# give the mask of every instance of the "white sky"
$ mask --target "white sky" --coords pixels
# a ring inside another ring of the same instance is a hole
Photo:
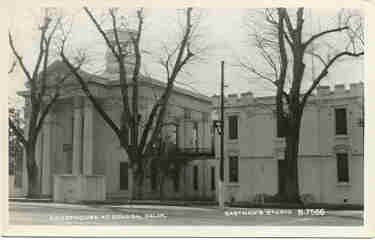
[[[271,94],[269,88],[265,88],[263,82],[250,82],[240,70],[232,65],[236,63],[236,58],[246,56],[256,60],[255,51],[248,46],[247,32],[244,26],[248,9],[203,9],[204,16],[201,25],[201,32],[204,36],[203,43],[210,46],[209,54],[204,62],[188,67],[189,74],[179,75],[179,81],[189,84],[193,89],[210,96],[219,92],[220,74],[220,60],[226,61],[226,67],[225,71],[226,83],[230,86],[226,89],[226,93],[238,93],[250,91],[257,95]],[[40,16],[40,9],[20,9],[14,13],[11,23],[11,29],[15,39],[16,46],[23,56],[29,67],[34,61],[38,44],[38,33],[36,29]],[[178,13],[175,9],[147,9],[146,14],[143,48],[152,53],[156,52],[161,42],[174,37],[177,27],[175,19]],[[67,9],[70,15],[74,16],[74,26],[69,44],[73,48],[85,48],[96,63],[103,63],[105,45],[94,26],[82,9]],[[336,64],[325,81],[331,83],[346,83],[363,81],[363,61],[357,60]],[[9,96],[12,102],[16,99],[16,92],[24,89],[24,77],[18,67],[16,72],[12,74],[9,86]],[[147,71],[151,73],[153,77],[163,80],[162,71],[149,56],[145,56]],[[327,15],[335,16],[335,12],[314,10],[311,15],[321,17],[320,26],[325,26]],[[306,18],[310,17],[308,9],[306,13]]]

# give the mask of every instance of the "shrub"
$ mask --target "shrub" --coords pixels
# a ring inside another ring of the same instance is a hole
[[[317,202],[315,200],[315,198],[312,194],[306,193],[308,194],[302,194],[300,198],[303,204],[308,204]]]

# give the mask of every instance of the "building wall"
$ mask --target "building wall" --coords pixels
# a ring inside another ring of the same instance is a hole
[[[72,143],[73,138],[72,134],[73,130],[73,107],[72,102],[67,101],[56,105],[54,109],[54,115],[55,115],[53,127],[53,135],[56,136],[54,139],[55,140],[52,144],[54,147],[52,155],[52,159],[54,163],[53,173],[58,174],[72,174],[72,159],[73,141]]]
[[[363,203],[363,128],[357,123],[362,116],[362,84],[352,84],[348,90],[341,85],[335,86],[335,89],[331,91],[325,87],[319,88],[317,94],[311,97],[304,111],[300,135],[299,158],[299,178],[301,194],[312,194],[317,202],[340,203]],[[283,150],[284,144],[282,139],[276,137],[276,121],[274,99],[270,97],[266,97],[254,99],[251,94],[246,93],[239,97],[233,94],[226,97],[225,117],[226,121],[225,130],[225,146],[224,150],[226,158],[225,169],[225,177],[227,193],[226,200],[251,201],[257,194],[264,193],[274,196],[278,191],[278,159],[283,159]],[[336,153],[348,152],[349,178],[349,183],[339,183],[337,176],[337,164]],[[347,108],[347,134],[343,136],[335,134],[335,108]],[[229,162],[228,156],[239,156],[239,183],[228,183]],[[228,118],[231,114],[239,116],[238,125],[238,139],[228,140]],[[219,155],[219,139],[216,135],[216,159]],[[213,102],[217,104],[213,111],[218,111],[218,97],[214,97]]]
[[[120,190],[120,162],[128,162],[127,155],[120,145],[117,137],[113,131],[96,111],[94,113],[94,132],[96,136],[94,140],[93,169],[93,174],[106,175],[106,189],[108,197],[130,197],[131,193],[131,171],[129,168],[129,190]],[[209,113],[211,110],[211,106],[210,102],[197,99],[190,96],[179,94],[172,94],[167,112],[167,122],[179,123],[178,132],[178,143],[180,148],[191,148],[195,147],[192,140],[193,122],[197,122],[198,126],[198,148],[209,148],[211,143]],[[140,97],[139,110],[142,116],[141,121],[145,121],[148,117],[155,102],[153,96],[162,94],[162,89],[156,88],[140,87]],[[118,91],[114,89],[114,93],[108,92],[103,94],[112,98],[103,99],[102,103],[105,110],[118,125],[120,120],[121,105],[117,97]],[[182,194],[176,193],[173,188],[173,182],[167,180],[165,186],[166,197],[182,197]],[[159,191],[152,191],[149,178],[146,178],[145,187],[145,194],[151,198],[157,196]],[[189,112],[188,117],[186,117],[186,112]]]

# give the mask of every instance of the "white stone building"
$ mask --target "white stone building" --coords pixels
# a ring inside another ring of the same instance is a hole
[[[65,80],[62,95],[53,107],[46,120],[37,142],[36,161],[40,169],[40,190],[43,195],[52,197],[57,201],[102,200],[110,198],[131,198],[133,184],[131,171],[126,153],[120,146],[118,138],[96,110],[80,88],[79,83],[73,78]],[[211,99],[201,94],[181,88],[175,87],[170,98],[166,122],[174,122],[173,126],[166,127],[164,131],[169,131],[174,137],[174,141],[180,149],[196,156],[181,172],[178,183],[166,182],[165,187],[165,196],[169,198],[214,198],[215,194],[214,188],[206,188],[207,184],[211,178],[207,178],[211,173],[215,174],[212,150],[211,145]],[[81,74],[87,82],[90,89],[94,96],[98,98],[104,109],[115,122],[119,125],[121,109],[121,97],[118,76],[116,72],[116,63],[108,49],[105,57],[106,61],[106,68],[104,73],[99,75],[90,74],[82,70]],[[139,81],[139,92],[140,98],[139,107],[141,122],[147,118],[157,97],[162,95],[166,83],[147,77],[142,77]],[[156,198],[159,193],[156,176],[148,173],[145,185],[145,194],[147,198]],[[49,66],[48,71],[52,73],[64,73],[70,71],[62,62],[57,61]],[[26,164],[24,159],[23,192],[27,192]],[[124,41],[128,41],[127,34],[122,32],[120,38]],[[19,93],[26,97],[28,91]]]
[[[61,97],[48,115],[38,139],[36,158],[40,171],[40,190],[43,195],[52,197],[57,201],[102,200],[110,198],[132,198],[132,175],[127,157],[116,136],[85,96],[76,80],[68,79],[64,84]],[[363,139],[363,84],[351,84],[349,89],[345,89],[344,85],[337,85],[332,92],[328,87],[318,87],[316,95],[311,97],[305,109],[301,126],[299,166],[300,193],[312,195],[316,202],[339,203],[363,203],[364,174]],[[230,94],[225,101],[225,176],[226,201],[252,201],[257,194],[276,194],[283,179],[283,139],[276,137],[275,101],[274,97],[264,97],[254,98],[252,93],[244,93],[240,97]],[[176,86],[169,102],[167,122],[173,122],[173,125],[166,128],[179,148],[190,154],[194,153],[196,157],[185,166],[178,175],[178,181],[167,180],[164,186],[165,198],[195,199],[215,199],[219,172],[219,142],[217,137],[214,145],[211,116],[213,111],[218,112],[219,97],[211,98]],[[116,63],[109,50],[105,55],[106,68],[103,74],[95,75],[81,71],[91,91],[100,101],[105,110],[118,125],[120,119],[121,99]],[[155,101],[155,96],[160,96],[165,86],[163,82],[147,77],[142,77],[139,88],[141,120],[146,119]],[[145,187],[145,198],[155,198],[159,197],[158,180],[155,174],[147,173]],[[48,71],[58,73],[68,72],[67,67],[61,62],[57,61],[50,66]],[[26,164],[24,159],[23,193],[27,192]],[[127,33],[122,32],[119,37],[124,41],[128,40]],[[210,151],[214,146],[216,159]],[[27,91],[19,94],[27,97]]]
[[[350,203],[363,204],[364,192],[364,163],[363,94],[363,84],[350,84],[350,89],[345,89],[345,85],[336,85],[332,92],[328,86],[322,86],[317,89],[316,95],[311,96],[305,109],[301,126],[299,158],[299,177],[301,194],[311,194],[316,202],[335,203]],[[244,93],[239,96],[232,94],[225,99],[225,178],[226,201],[252,201],[257,194],[264,194],[273,195],[277,193],[282,181],[283,153],[284,143],[282,138],[277,138],[276,131],[275,101],[274,97],[264,97],[254,98],[251,93]],[[219,138],[216,136],[216,159],[219,159]],[[218,113],[219,96],[214,98],[214,110]]]

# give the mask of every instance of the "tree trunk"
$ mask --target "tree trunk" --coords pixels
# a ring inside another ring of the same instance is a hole
[[[284,198],[287,202],[298,203],[300,202],[299,184],[298,173],[298,163],[299,143],[300,121],[300,117],[298,117],[292,122],[295,124],[291,124],[292,127],[290,128],[287,136],[286,137],[286,146],[285,153],[286,169],[285,190],[285,194]]]
[[[40,187],[39,170],[35,160],[35,145],[30,144],[32,145],[26,149],[27,166],[28,186],[28,197],[35,197],[40,195]]]
[[[163,192],[164,188],[164,175],[161,173],[159,176],[159,197],[160,201],[164,200],[164,190]]]
[[[139,200],[143,199],[144,181],[144,175],[142,172],[138,171],[134,171],[133,174],[133,199],[135,199]]]

